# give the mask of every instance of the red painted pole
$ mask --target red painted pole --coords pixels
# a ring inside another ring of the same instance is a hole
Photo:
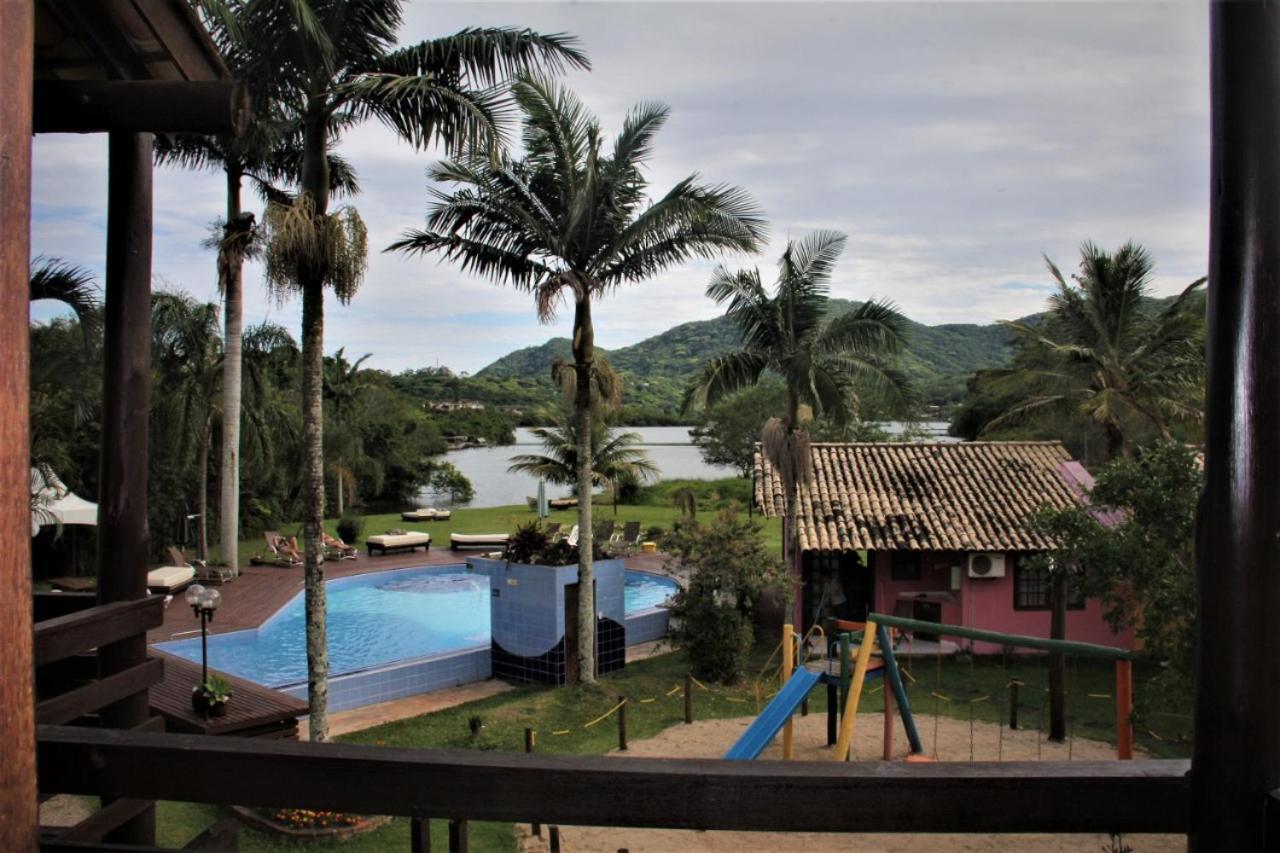
[[[1133,706],[1132,663],[1128,660],[1117,660],[1115,664],[1116,702],[1117,757],[1121,760],[1132,760],[1134,735],[1132,718]]]

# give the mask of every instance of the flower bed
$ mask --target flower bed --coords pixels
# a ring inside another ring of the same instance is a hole
[[[301,839],[318,838],[346,838],[375,829],[391,821],[388,816],[368,816],[323,810],[301,809],[263,809],[232,806],[231,811],[251,826],[284,836]]]

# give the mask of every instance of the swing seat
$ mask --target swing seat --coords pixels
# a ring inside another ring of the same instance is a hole
[[[906,763],[936,763],[936,759],[929,755],[922,753],[909,753],[904,759]]]

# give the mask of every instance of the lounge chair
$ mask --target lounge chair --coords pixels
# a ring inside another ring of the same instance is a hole
[[[611,520],[602,521],[597,529],[596,540],[603,543],[612,542],[614,537],[615,523]]]
[[[295,546],[291,544],[289,540],[277,531],[263,531],[269,557],[265,562],[282,567],[288,567],[301,565],[303,561]]]
[[[341,560],[353,560],[358,558],[358,547],[346,544],[340,538],[329,536],[325,531],[322,536],[326,559]]]
[[[451,518],[451,510],[436,508],[434,511],[434,520],[447,520]]]
[[[418,508],[411,510],[401,512],[402,520],[409,521],[429,521],[437,519],[437,511],[432,508]]]
[[[629,521],[624,524],[624,528],[621,534],[620,542],[629,547],[634,547],[640,544],[642,537],[641,525],[639,521]]]
[[[153,592],[170,594],[179,591],[193,582],[196,577],[196,571],[194,567],[188,566],[162,566],[148,572],[146,578],[146,584],[148,589]]]
[[[505,547],[508,543],[509,535],[504,533],[496,534],[468,534],[450,533],[450,546],[452,550],[475,549],[492,549],[496,547]]]
[[[575,524],[571,529],[565,540],[570,547],[575,547],[578,545],[579,537],[579,526]]]
[[[429,550],[431,539],[430,534],[424,532],[408,531],[400,531],[393,533],[377,534],[366,538],[366,546],[369,555],[373,557],[375,550],[385,554],[395,551],[412,551],[421,545],[425,552]]]
[[[562,526],[563,526],[561,522],[548,522],[545,528],[545,531],[550,541],[555,542],[559,540],[563,534],[561,532]]]
[[[176,547],[170,546],[168,550],[171,565],[181,567],[185,566],[193,568],[196,573],[195,579],[205,585],[220,585],[235,578],[235,572],[230,566],[210,566],[203,560],[198,559],[188,560],[182,551]]]

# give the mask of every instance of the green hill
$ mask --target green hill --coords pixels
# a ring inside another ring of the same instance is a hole
[[[725,317],[685,323],[635,344],[604,353],[623,377],[627,406],[676,418],[680,396],[686,381],[712,357],[735,349],[738,343],[737,333]],[[907,320],[908,351],[903,356],[902,365],[931,404],[944,405],[958,400],[963,394],[965,380],[973,371],[1006,363],[1011,355],[1008,335],[999,325],[951,324],[930,326]],[[538,346],[516,350],[485,367],[469,380],[483,387],[491,383],[509,386],[513,380],[543,380],[550,390],[550,367],[555,358],[570,358],[570,341],[566,338],[554,338]],[[843,312],[857,306],[852,302],[832,299],[832,310]],[[487,395],[474,394],[478,400]]]

